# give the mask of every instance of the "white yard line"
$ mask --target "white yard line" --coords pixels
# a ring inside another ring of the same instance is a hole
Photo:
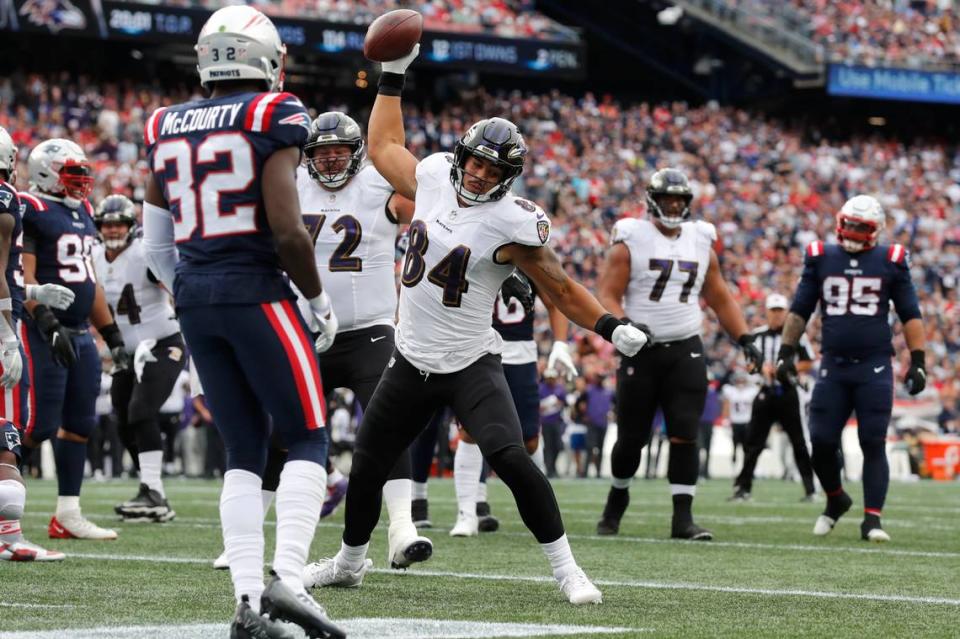
[[[10,602],[0,601],[0,608],[5,607],[36,609],[67,609],[77,607],[72,604],[42,604],[30,603]]]

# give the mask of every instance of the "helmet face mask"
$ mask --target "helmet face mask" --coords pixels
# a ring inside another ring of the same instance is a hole
[[[877,244],[881,232],[885,226],[885,214],[879,202],[873,197],[866,195],[857,195],[846,202],[837,215],[836,233],[839,242],[844,249],[849,252],[860,252],[871,248]]]
[[[51,139],[41,143],[32,150],[28,159],[29,180],[32,187],[43,193],[62,197],[66,205],[72,208],[80,206],[81,202],[90,195],[94,184],[92,168],[83,151],[76,143],[65,139]]]
[[[195,47],[198,59],[197,68],[202,86],[210,90],[215,82],[261,81],[267,91],[281,91],[283,86],[286,49],[274,25],[264,14],[247,5],[234,5],[222,8],[212,14],[202,29]]]
[[[450,178],[459,198],[469,204],[480,204],[501,199],[510,189],[513,183],[522,172],[527,149],[522,136],[512,122],[501,118],[491,118],[474,124],[458,142],[455,148]],[[479,193],[469,187],[470,183],[476,186],[483,183],[492,184],[488,189]],[[487,174],[494,167],[500,170],[500,174],[493,182]],[[484,175],[476,174],[482,170]]]
[[[365,146],[359,125],[351,118],[342,112],[328,112],[320,115],[312,122],[310,133],[304,148],[306,167],[311,178],[322,187],[331,190],[342,188],[359,171],[365,157]]]
[[[104,199],[97,208],[94,217],[94,221],[105,247],[112,251],[121,251],[129,245],[133,238],[137,221],[133,202],[125,196],[116,194]]]
[[[688,220],[691,214],[690,205],[693,199],[693,194],[686,177],[680,170],[672,168],[667,168],[654,172],[646,189],[647,194],[646,199],[648,209],[657,222],[667,229],[675,229]]]

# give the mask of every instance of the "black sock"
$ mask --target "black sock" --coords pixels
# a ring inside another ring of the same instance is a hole
[[[619,521],[622,517],[629,503],[629,488],[620,488],[611,486],[603,513],[603,519],[610,519]]]
[[[834,495],[828,496],[827,503],[824,514],[834,520],[839,519],[850,507],[852,503],[852,499],[841,489],[839,493]]]
[[[673,517],[674,523],[688,523],[692,522],[692,508],[693,496],[688,494],[675,494],[672,496],[673,506]]]

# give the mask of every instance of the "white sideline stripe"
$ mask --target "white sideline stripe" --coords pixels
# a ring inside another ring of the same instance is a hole
[[[37,609],[35,608],[44,609],[66,609],[76,607],[72,604],[40,604],[30,603],[10,602],[0,601],[0,607],[28,608]]]
[[[891,595],[876,593],[850,593],[831,591],[818,591],[787,589],[774,589],[719,586],[704,584],[643,581],[609,580],[594,580],[596,585],[650,589],[682,590],[753,594],[772,596],[795,596],[929,604],[940,604],[960,607],[960,599],[902,595]],[[442,577],[496,581],[509,581],[539,583],[556,583],[553,577],[486,574],[449,571],[418,570],[402,572],[390,569],[373,569],[369,572],[398,576],[403,578],[416,577]],[[113,561],[136,561],[212,565],[212,559],[115,555],[104,554],[70,553],[69,557],[74,557]]]

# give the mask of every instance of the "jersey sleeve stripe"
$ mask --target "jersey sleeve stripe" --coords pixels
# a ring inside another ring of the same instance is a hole
[[[807,254],[812,257],[817,257],[823,254],[823,245],[822,241],[814,241],[808,245]]]
[[[900,263],[902,261],[905,254],[905,250],[902,245],[898,244],[894,244],[889,247],[888,252],[888,257],[889,261],[896,263]]]
[[[149,118],[145,128],[145,138],[148,145],[156,144],[159,134],[160,117],[165,108],[161,107],[154,111],[154,113]]]
[[[39,198],[30,194],[26,193],[20,193],[19,196],[23,199],[27,201],[33,206],[35,210],[42,211],[47,209],[47,205]]]
[[[261,97],[256,103],[255,108],[251,103],[251,110],[248,114],[249,130],[256,132],[261,132],[269,128],[269,119],[268,112],[272,113],[272,105],[281,98],[285,94],[275,93],[269,93]]]
[[[89,200],[83,200],[83,203],[89,215],[92,217],[94,216],[94,209],[92,205]]]
[[[319,398],[320,394],[311,366],[311,359],[303,350],[302,342],[297,336],[295,326],[283,304],[279,302],[261,304],[268,321],[275,332],[287,356],[300,400],[306,423],[307,429],[316,429],[323,425]],[[314,367],[317,359],[312,359]]]

